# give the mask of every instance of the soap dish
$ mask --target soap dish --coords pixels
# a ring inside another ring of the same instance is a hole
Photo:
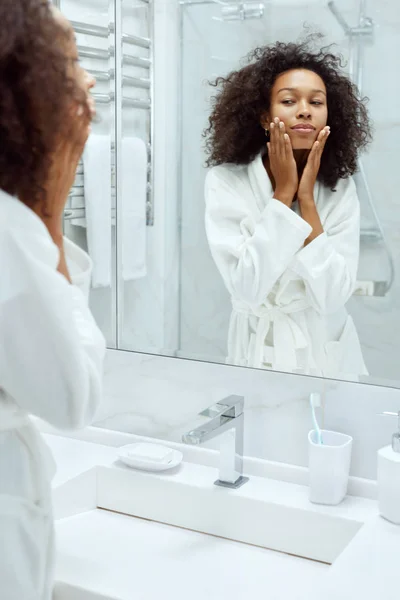
[[[162,471],[174,468],[182,462],[183,458],[182,452],[170,448],[159,444],[140,442],[126,445],[119,449],[119,458],[124,464],[137,469],[148,471]]]

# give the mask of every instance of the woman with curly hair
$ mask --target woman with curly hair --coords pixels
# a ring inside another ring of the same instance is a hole
[[[355,287],[359,253],[360,210],[355,185],[351,177],[356,170],[358,153],[371,139],[368,114],[356,88],[341,70],[340,58],[325,50],[313,52],[307,39],[304,43],[278,43],[255,50],[250,56],[250,64],[213,83],[221,88],[213,101],[213,109],[206,132],[209,170],[206,180],[206,230],[212,255],[232,299],[233,309],[230,324],[227,362],[245,366],[333,376],[358,375],[367,373],[354,323],[344,307]]]
[[[6,600],[50,600],[52,593],[53,533],[50,485],[53,467],[47,447],[29,417],[35,415],[60,428],[79,428],[90,422],[101,399],[102,371],[105,342],[93,319],[82,291],[75,285],[77,276],[81,285],[87,288],[91,265],[89,256],[62,237],[63,211],[89,131],[94,108],[89,92],[95,81],[79,66],[76,46],[71,25],[46,0],[1,0],[0,8],[0,362],[0,596]]]

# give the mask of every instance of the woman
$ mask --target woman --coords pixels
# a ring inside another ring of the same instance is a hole
[[[105,350],[105,342],[92,317],[83,293],[73,284],[70,270],[78,270],[82,285],[90,274],[90,260],[81,250],[63,240],[62,227],[63,211],[88,134],[94,107],[88,93],[95,82],[79,66],[76,46],[71,25],[44,0],[2,0],[0,8],[0,383],[0,596],[6,600],[50,600],[52,594],[53,536],[50,485],[53,468],[51,456],[29,417],[35,415],[60,428],[78,428],[90,423],[101,398],[102,367]]]
[[[221,87],[215,99],[207,131],[208,166],[213,166],[206,178],[206,230],[212,255],[232,299],[233,310],[230,325],[227,362],[239,365],[332,376],[366,374],[366,370],[355,326],[345,307],[355,287],[359,253],[360,208],[352,175],[356,170],[358,153],[370,141],[370,129],[367,111],[354,86],[341,71],[340,59],[327,51],[311,52],[308,41],[300,44],[279,43],[255,50],[248,65],[214,82]]]

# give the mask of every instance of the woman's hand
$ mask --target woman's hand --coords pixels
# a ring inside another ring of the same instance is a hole
[[[314,202],[314,188],[318,175],[323,151],[331,129],[328,126],[321,130],[315,143],[314,143],[307,160],[298,188],[297,195],[299,202]]]
[[[314,196],[314,188],[317,178],[320,166],[321,158],[324,148],[330,132],[329,127],[325,127],[319,134],[317,140],[314,144],[308,157],[300,182],[297,195],[300,211],[302,218],[310,224],[312,228],[311,234],[305,241],[305,247],[325,231],[323,228],[316,206]]]
[[[70,126],[63,133],[51,158],[52,162],[49,173],[48,180],[45,187],[47,198],[46,211],[50,216],[40,215],[56,243],[58,238],[62,237],[62,225],[63,213],[68,196],[75,179],[78,164],[84,149],[85,144],[90,133],[90,124],[94,111],[94,106],[88,101],[87,105],[74,105],[70,113]]]
[[[293,154],[291,143],[288,134],[286,133],[284,123],[275,118],[274,122],[270,124],[270,142],[267,143],[270,168],[275,181],[275,187],[274,198],[282,202],[290,207],[292,203],[298,187],[298,176],[296,163]]]
[[[70,113],[70,126],[61,136],[54,152],[51,157],[52,163],[50,168],[48,180],[45,187],[46,193],[46,214],[41,210],[37,213],[45,224],[53,240],[59,250],[59,262],[57,270],[71,283],[71,279],[66,260],[63,239],[63,213],[68,196],[75,179],[77,167],[90,131],[90,123],[95,113],[94,103],[89,98],[86,105],[74,105]]]

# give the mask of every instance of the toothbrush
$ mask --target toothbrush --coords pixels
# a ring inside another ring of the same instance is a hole
[[[323,443],[321,430],[318,423],[315,410],[317,407],[321,407],[321,397],[319,393],[310,393],[310,403],[314,428],[316,432],[317,442],[321,446]]]

